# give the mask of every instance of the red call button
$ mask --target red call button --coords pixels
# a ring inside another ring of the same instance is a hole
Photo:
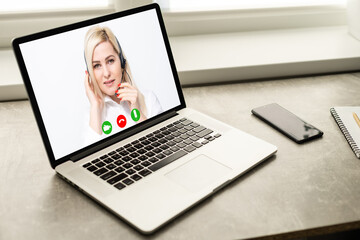
[[[117,124],[120,128],[124,128],[126,125],[127,121],[124,115],[119,115],[117,118]]]

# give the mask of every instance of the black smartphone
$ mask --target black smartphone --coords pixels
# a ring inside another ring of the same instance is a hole
[[[291,139],[297,143],[302,143],[322,136],[323,132],[310,124],[304,121],[294,114],[279,105],[275,103],[274,103],[252,109],[252,113],[256,116],[284,134]]]

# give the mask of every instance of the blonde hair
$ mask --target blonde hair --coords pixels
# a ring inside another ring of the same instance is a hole
[[[87,66],[88,72],[92,81],[91,81],[94,87],[95,94],[96,94],[104,99],[104,95],[95,79],[92,62],[93,54],[94,50],[100,43],[105,42],[110,42],[114,49],[117,54],[120,55],[120,47],[116,37],[111,30],[107,27],[93,26],[88,31],[85,36],[84,47],[85,45],[84,53]],[[124,70],[125,72],[123,76],[124,77],[123,82],[127,82],[129,83],[138,90],[138,94],[139,105],[143,113],[147,116],[147,111],[143,95],[137,88],[135,84],[132,80],[132,76],[129,64],[130,63],[126,62]],[[122,49],[122,54],[125,60],[126,58],[123,50]]]

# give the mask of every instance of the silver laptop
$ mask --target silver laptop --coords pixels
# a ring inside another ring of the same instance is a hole
[[[275,146],[194,110],[187,108],[185,103],[159,6],[154,4],[85,21],[15,39],[12,44],[45,147],[51,165],[59,176],[143,233],[152,233],[167,222],[218,190],[272,155],[278,150]]]

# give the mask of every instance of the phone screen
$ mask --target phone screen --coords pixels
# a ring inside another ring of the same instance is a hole
[[[271,104],[256,108],[252,110],[253,114],[266,122],[296,142],[300,143],[322,136],[323,132],[318,129],[310,124],[302,120],[294,114],[277,104]]]

